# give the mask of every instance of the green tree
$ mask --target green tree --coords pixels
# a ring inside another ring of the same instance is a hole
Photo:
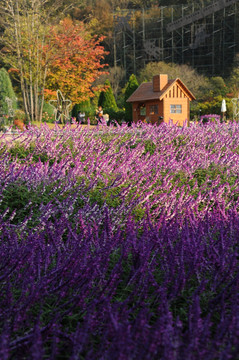
[[[230,92],[232,96],[237,97],[238,97],[239,89],[239,67],[237,66],[232,69],[228,82],[229,94]]]
[[[7,71],[5,68],[1,68],[0,71],[0,107],[1,107],[4,114],[8,114],[8,105],[6,101],[6,97],[10,98],[12,101],[13,110],[17,108],[17,105],[16,96],[12,86],[11,80]]]
[[[99,98],[98,102],[98,106],[102,106],[103,109],[108,109],[117,110],[117,106],[114,95],[112,90],[111,85],[108,79],[107,79],[104,84],[105,86],[105,90],[101,92]]]
[[[19,81],[23,100],[24,109],[28,120],[41,120],[44,101],[44,93],[47,73],[52,54],[53,54],[49,40],[50,27],[52,23],[56,21],[69,6],[72,6],[73,2],[66,4],[64,0],[59,0],[55,1],[49,0],[1,0],[0,5],[0,11],[3,30],[1,57],[5,64],[9,66],[16,81]]]
[[[129,79],[127,85],[126,83],[125,98],[125,117],[126,121],[131,122],[132,122],[132,104],[126,102],[127,100],[133,92],[137,89],[139,85],[135,75],[133,74],[132,74]]]
[[[211,93],[213,97],[218,96],[225,96],[228,91],[227,92],[227,87],[225,83],[223,78],[219,76],[215,77],[211,77],[210,80]]]

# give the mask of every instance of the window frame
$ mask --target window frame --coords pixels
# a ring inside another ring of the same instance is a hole
[[[139,110],[140,116],[146,116],[146,106],[145,105],[141,105],[140,108],[140,112]]]
[[[170,114],[181,114],[182,112],[182,104],[170,104]]]
[[[149,114],[152,115],[158,115],[159,113],[159,108],[158,104],[152,104],[154,105],[150,105],[149,108]]]

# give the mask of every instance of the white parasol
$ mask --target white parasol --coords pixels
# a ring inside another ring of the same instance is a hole
[[[226,112],[226,102],[224,98],[222,101],[221,110],[221,112],[224,113]]]
[[[225,118],[226,106],[226,102],[224,98],[222,101],[221,109],[222,115],[222,120],[226,119]]]

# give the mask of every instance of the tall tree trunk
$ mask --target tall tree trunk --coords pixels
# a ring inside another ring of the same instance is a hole
[[[24,77],[23,62],[22,56],[21,41],[21,29],[20,22],[19,5],[18,0],[16,0],[16,13],[14,10],[14,5],[12,0],[11,3],[11,10],[12,16],[14,23],[15,37],[16,43],[17,59],[19,67],[20,75],[20,80],[21,88],[23,99],[23,103],[26,114],[28,114],[27,93],[25,85]]]

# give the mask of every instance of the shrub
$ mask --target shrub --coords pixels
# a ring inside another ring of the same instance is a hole
[[[111,109],[115,111],[117,111],[117,106],[113,92],[109,80],[106,80],[105,82],[106,90],[101,92],[98,101],[98,106],[102,106],[102,107],[105,112],[105,109]]]
[[[85,113],[85,121],[86,119],[86,122],[89,117],[92,121],[94,119],[95,113],[95,108],[92,104],[91,106],[90,100],[86,100],[86,101],[74,105],[72,111],[71,116],[75,118],[76,118],[79,111],[80,111],[83,113]]]
[[[125,118],[125,111],[123,110],[116,110],[116,111],[111,108],[107,109],[108,108],[104,109],[104,113],[109,115],[109,119],[112,120],[116,120],[120,125],[122,122]]]
[[[5,98],[8,97],[13,100],[12,107],[13,105],[13,110],[16,110],[17,108],[17,102],[15,93],[12,86],[11,80],[7,71],[5,68],[1,68],[0,71],[0,107],[2,108],[3,114],[8,115],[8,106],[6,101]]]
[[[23,121],[24,123],[26,120],[26,115],[24,111],[19,109],[17,109],[14,114],[14,119]]]
[[[79,111],[87,113],[90,113],[92,109],[91,110],[91,105],[90,100],[85,100],[87,101],[84,101],[74,105],[72,111],[72,117],[76,117]]]
[[[209,101],[201,102],[193,102],[191,106],[191,109],[190,114],[191,118],[195,117],[199,119],[201,115],[211,114],[215,114],[220,115],[221,113],[221,106],[223,98],[222,96],[218,96]],[[227,109],[226,116],[227,119],[232,119],[233,117],[233,104],[231,103],[231,99],[225,97]]]
[[[50,123],[54,123],[55,122],[54,107],[49,104],[50,103],[44,102],[43,107],[42,122]]]

